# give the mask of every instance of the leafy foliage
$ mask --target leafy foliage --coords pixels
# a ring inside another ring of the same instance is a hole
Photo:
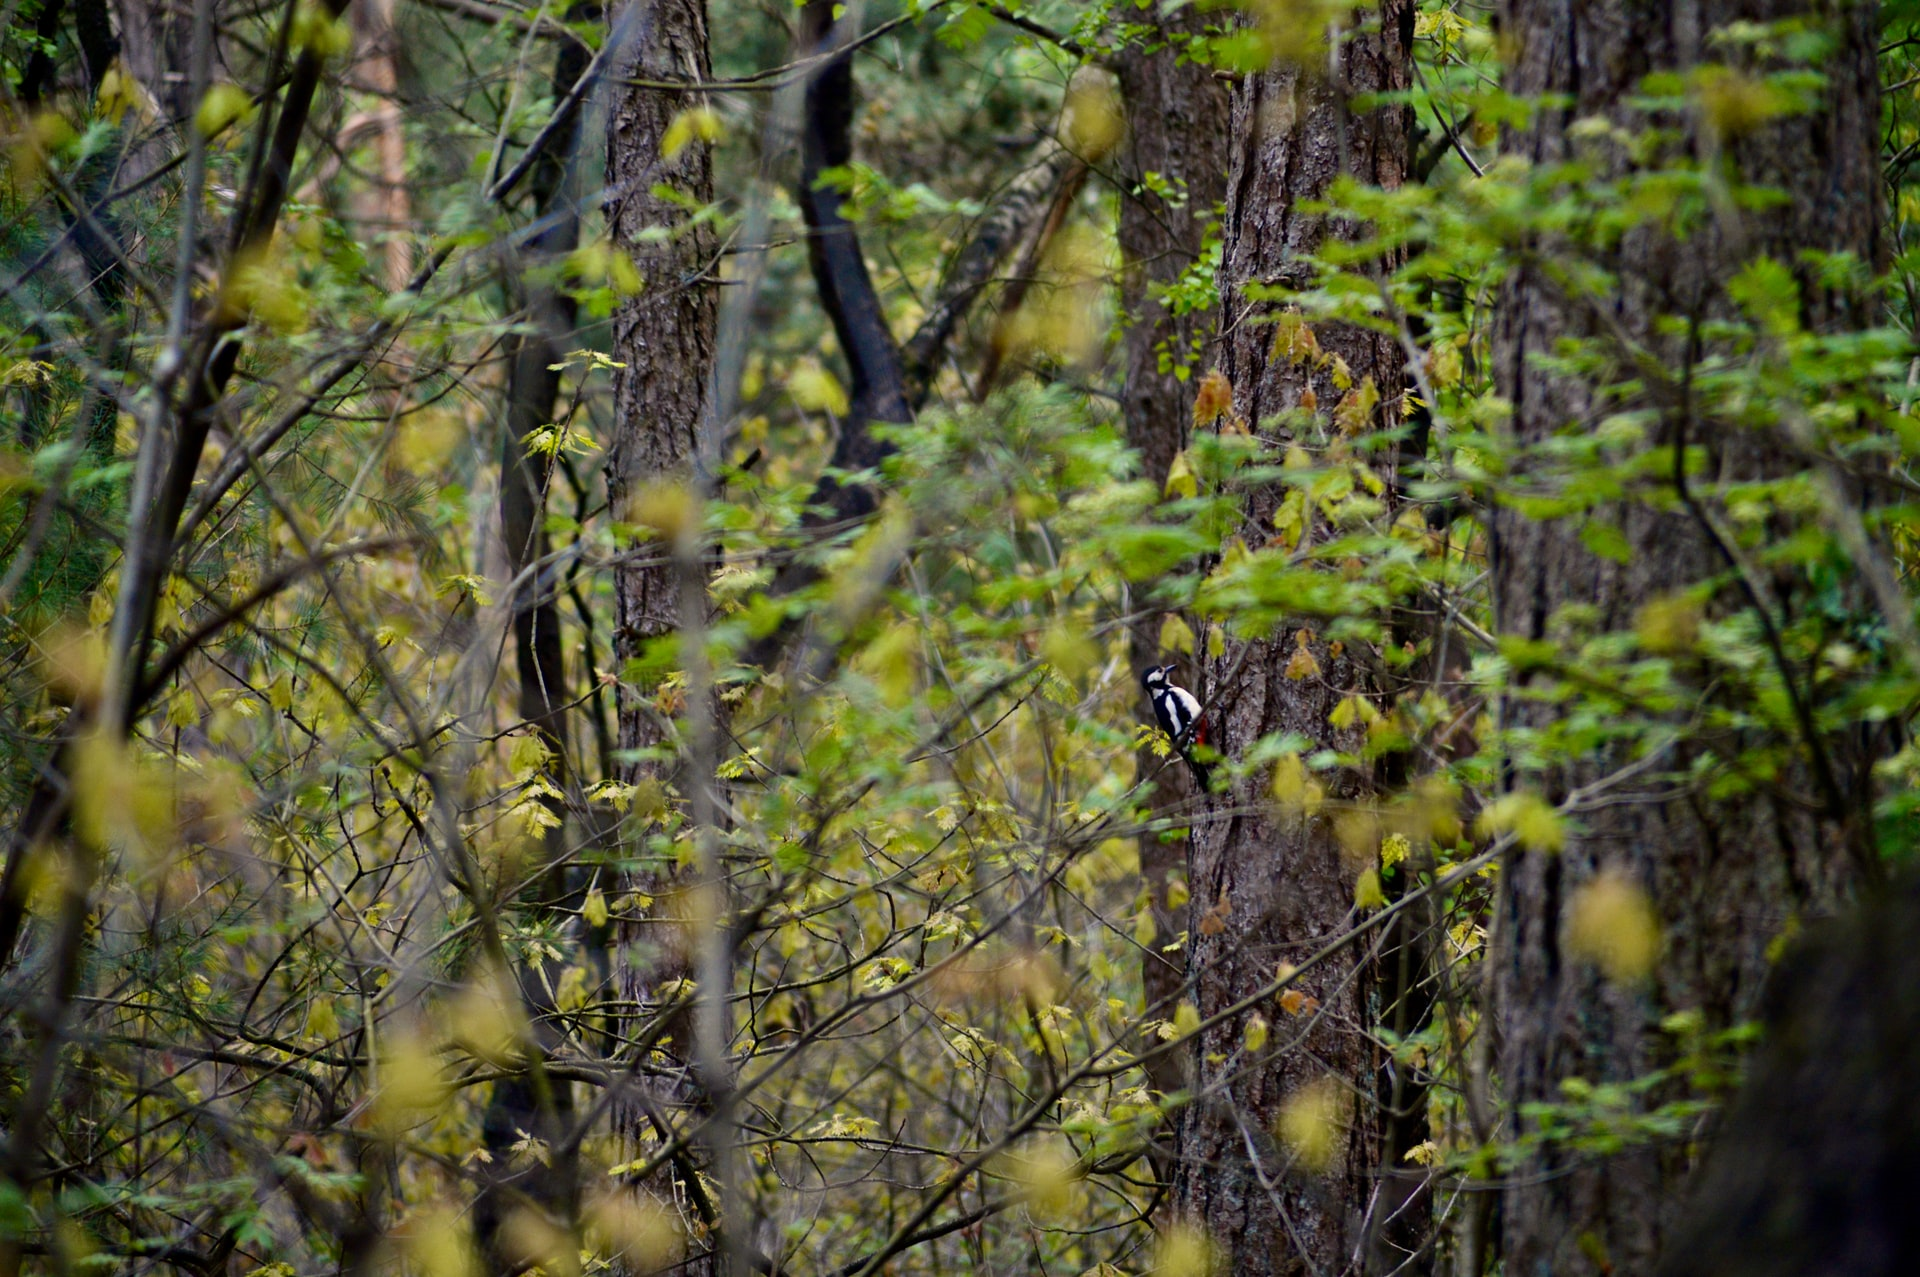
[[[353,1268],[650,1272],[725,1236],[791,1271],[1148,1270],[1170,1114],[1206,1095],[1154,1090],[1143,1065],[1185,1051],[1203,1026],[1192,1002],[1146,1003],[1141,964],[1180,961],[1189,934],[1155,930],[1140,848],[1249,800],[1333,830],[1353,864],[1350,945],[1398,915],[1421,918],[1435,950],[1434,1013],[1410,1034],[1353,1026],[1433,1085],[1418,1165],[1444,1184],[1507,1174],[1546,1142],[1584,1153],[1690,1141],[1733,1083],[1752,1030],[1689,1007],[1666,1023],[1671,1052],[1629,1083],[1571,1076],[1523,1138],[1486,1121],[1484,961],[1504,856],[1556,853],[1622,781],[1731,798],[1778,789],[1833,736],[1885,741],[1866,811],[1877,864],[1911,858],[1920,755],[1906,740],[1920,650],[1907,577],[1920,535],[1911,488],[1917,114],[1909,5],[1883,5],[1891,268],[1825,251],[1750,260],[1716,314],[1667,317],[1659,349],[1604,328],[1537,356],[1589,390],[1594,412],[1524,455],[1511,445],[1489,358],[1502,287],[1523,263],[1599,312],[1626,288],[1616,250],[1635,235],[1709,236],[1777,197],[1681,139],[1689,119],[1728,141],[1819,105],[1819,41],[1794,23],[1726,33],[1726,65],[1644,83],[1633,120],[1578,123],[1591,154],[1533,167],[1499,153],[1497,133],[1540,107],[1503,92],[1497,42],[1477,6],[1426,0],[1418,18],[1423,181],[1335,190],[1342,225],[1292,282],[1274,285],[1273,357],[1329,372],[1341,396],[1278,421],[1243,421],[1203,349],[1161,352],[1200,397],[1190,438],[1164,488],[1144,481],[1119,421],[1118,181],[1093,181],[1031,250],[1021,302],[965,323],[917,421],[892,427],[873,520],[826,534],[803,517],[850,401],[783,177],[786,95],[751,77],[786,60],[782,14],[742,12],[714,46],[714,102],[678,118],[661,147],[714,147],[724,290],[756,288],[734,419],[718,423],[714,471],[607,509],[615,307],[683,282],[643,278],[590,199],[579,249],[516,275],[535,215],[521,191],[486,196],[559,106],[542,73],[560,41],[606,38],[580,11],[401,7],[396,52],[325,5],[211,6],[222,78],[188,101],[120,54],[112,89],[81,74],[78,35],[19,5],[7,30],[0,387],[15,429],[0,457],[0,653],[18,943],[0,957],[0,1251],[36,1272],[166,1262],[271,1274]],[[920,4],[863,51],[857,162],[836,172],[895,335],[911,334],[1024,150],[1106,107],[1084,78],[1127,42],[1242,75],[1354,6],[1259,4],[1192,43],[1160,44],[1146,6]],[[1237,638],[1298,636],[1286,681],[1323,677],[1315,642],[1363,660],[1387,695],[1346,695],[1322,736],[1276,735],[1220,765],[1240,788],[1205,809],[1168,809],[1170,753],[1148,767],[1126,634],[1139,621],[1188,654]],[[520,449],[551,467],[539,514],[553,548],[531,571],[556,606],[571,680],[558,738],[526,723],[508,647],[517,592],[499,545],[504,340],[532,323],[517,299],[530,284],[566,293],[584,317],[551,417]],[[1487,512],[1572,524],[1598,561],[1634,568],[1633,521],[1692,508],[1715,529],[1726,559],[1625,618],[1565,607],[1535,637],[1493,632]],[[180,440],[181,369],[224,306],[239,362],[171,546],[142,659],[125,667],[125,590],[162,451]],[[270,246],[248,258],[225,247],[256,193],[288,57],[306,51],[329,68]],[[677,557],[688,542],[710,616],[620,664],[611,625],[616,572]],[[1643,884],[1609,881],[1567,954],[1623,988],[1659,979],[1662,936]],[[1339,324],[1378,330],[1406,349],[1412,383],[1401,429],[1317,337]],[[1702,440],[1649,448],[1679,395],[1712,431],[1784,442],[1801,463],[1783,474],[1714,471]],[[1249,1012],[1231,1070],[1289,1051],[1321,1008],[1285,967]],[[1315,1092],[1291,1100],[1278,1137],[1311,1173],[1351,1098]],[[1182,315],[1216,308],[1217,237],[1156,300]],[[691,1063],[696,1008],[722,1016],[727,1087]],[[1554,768],[1594,756],[1623,760],[1608,782],[1555,793]],[[1174,1228],[1158,1242],[1166,1271],[1202,1271],[1206,1243]],[[52,775],[72,817],[37,841],[24,836]],[[1353,769],[1402,777],[1367,804],[1334,796]],[[1825,295],[1863,298],[1863,323],[1810,323]],[[694,775],[699,717],[722,726],[710,777]],[[623,711],[659,725],[658,747],[622,747]],[[1012,373],[982,396],[971,378],[989,349]],[[716,934],[727,957],[722,995],[700,986]],[[790,558],[820,569],[802,590],[771,588]],[[1274,494],[1270,528],[1242,526],[1251,491]],[[22,96],[32,57],[58,69],[36,102]],[[803,658],[763,665],[761,644],[792,635]],[[1546,727],[1515,725],[1518,703],[1552,706]],[[92,715],[122,697],[126,732]]]

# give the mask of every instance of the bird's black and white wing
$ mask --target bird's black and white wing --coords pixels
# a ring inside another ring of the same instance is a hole
[[[1168,683],[1156,689],[1153,699],[1154,708],[1161,727],[1176,743],[1184,746],[1192,742],[1193,729],[1200,716],[1200,705],[1196,698],[1184,688]]]

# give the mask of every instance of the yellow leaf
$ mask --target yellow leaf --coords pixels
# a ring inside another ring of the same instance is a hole
[[[671,543],[697,532],[701,515],[699,503],[685,484],[669,479],[657,479],[647,483],[632,495],[627,504],[626,521],[650,529],[663,539]]]
[[[493,974],[483,974],[464,990],[449,1010],[449,1025],[454,1043],[474,1056],[498,1067],[507,1067],[519,1061],[526,1034],[526,1024],[517,988],[512,980]]]
[[[1335,819],[1336,838],[1341,851],[1343,865],[1353,872],[1376,867],[1380,837],[1380,826],[1377,814],[1368,807],[1353,807],[1339,813]]]
[[[1700,107],[1700,114],[1710,132],[1724,138],[1739,137],[1754,130],[1793,105],[1789,96],[1766,81],[1727,66],[1713,65],[1699,68],[1693,73],[1694,87]]]
[[[291,261],[270,248],[265,251],[236,258],[222,294],[223,306],[256,320],[278,332],[294,335],[306,332],[313,296],[300,284]]]
[[[1020,1184],[1029,1210],[1040,1220],[1059,1219],[1072,1202],[1072,1187],[1081,1178],[1072,1155],[1062,1142],[1048,1144],[1036,1156],[1009,1163],[1011,1176]]]
[[[1291,815],[1311,815],[1318,811],[1325,797],[1324,787],[1310,776],[1299,755],[1290,753],[1283,756],[1275,765],[1271,791],[1274,797]]]
[[[1272,519],[1278,539],[1290,550],[1298,548],[1306,526],[1305,493],[1297,488],[1289,491],[1275,510]]]
[[[405,1256],[407,1269],[421,1277],[479,1277],[484,1270],[467,1222],[459,1211],[449,1206],[428,1206],[411,1214],[392,1232]]]
[[[1118,145],[1125,132],[1125,122],[1119,96],[1107,75],[1089,68],[1084,68],[1074,76],[1063,104],[1060,133],[1061,141],[1079,158],[1090,162],[1102,159]]]
[[[1184,1223],[1169,1223],[1160,1233],[1153,1270],[1154,1277],[1213,1277],[1222,1267],[1216,1263],[1213,1245],[1207,1234],[1195,1225]]]
[[[1344,698],[1329,715],[1328,724],[1337,730],[1347,730],[1357,725],[1373,723],[1381,718],[1381,712],[1369,699],[1356,693]]]
[[[564,971],[554,991],[554,1006],[562,1012],[576,1011],[586,1005],[589,995],[586,983],[587,972],[583,966],[573,965]]]
[[[1270,1025],[1264,1017],[1256,1013],[1248,1018],[1243,1030],[1243,1046],[1250,1055],[1260,1052],[1268,1041]]]
[[[589,891],[582,905],[582,915],[590,926],[597,929],[605,927],[609,919],[609,912],[605,897],[596,885]]]
[[[1384,907],[1387,903],[1379,874],[1374,868],[1368,868],[1359,875],[1355,889],[1355,906],[1365,911]]]
[[[546,769],[553,756],[543,736],[536,730],[527,730],[513,737],[508,759],[508,767],[516,779],[523,781],[530,779]]]
[[[308,1006],[305,1024],[305,1036],[324,1042],[332,1042],[340,1036],[341,1029],[332,998],[322,995],[314,999]]]
[[[203,137],[211,138],[235,123],[243,124],[251,120],[256,110],[251,97],[245,90],[234,84],[222,83],[213,85],[208,89],[195,113],[195,126]]]
[[[1410,809],[1416,835],[1427,841],[1449,846],[1457,842],[1462,832],[1458,812],[1458,788],[1446,777],[1430,776],[1416,783]]]
[[[1200,1029],[1201,1020],[1197,1007],[1192,1003],[1183,1001],[1178,1006],[1173,1022],[1175,1035],[1181,1037],[1191,1036]]]
[[[586,1212],[590,1240],[604,1243],[604,1248],[620,1261],[618,1268],[626,1272],[647,1273],[664,1271],[677,1265],[685,1247],[685,1237],[677,1214],[646,1193],[628,1186],[617,1185],[600,1190],[589,1201]]]
[[[887,703],[895,706],[904,705],[914,692],[920,649],[920,641],[918,629],[904,621],[886,628],[861,654],[857,665],[874,680]]]
[[[1098,647],[1082,629],[1063,619],[1050,626],[1042,637],[1041,654],[1060,675],[1069,680],[1078,680],[1099,662],[1100,654]]]
[[[529,1205],[519,1207],[509,1215],[500,1230],[499,1246],[510,1264],[506,1271],[523,1273],[537,1268],[550,1277],[572,1277],[580,1272],[578,1242],[571,1229],[562,1227],[536,1208]]]
[[[1635,617],[1636,634],[1641,644],[1647,651],[1658,654],[1678,654],[1692,649],[1697,641],[1703,611],[1698,602],[1684,594],[1674,594],[1651,600],[1640,608]]]
[[[616,250],[608,253],[606,263],[608,283],[615,294],[625,297],[637,295],[644,287],[644,280],[631,256],[625,252]]]
[[[789,375],[787,381],[788,392],[802,409],[809,411],[826,411],[838,417],[846,417],[850,407],[848,396],[836,378],[818,363],[808,360],[799,363]]]
[[[1622,984],[1642,980],[1651,972],[1660,952],[1661,930],[1649,897],[1635,882],[1616,870],[1607,870],[1577,890],[1569,906],[1565,937],[1567,951],[1598,966],[1609,979]]]
[[[1424,360],[1429,381],[1434,388],[1443,389],[1457,384],[1461,379],[1463,371],[1462,355],[1459,346],[1450,341],[1429,349]]]
[[[677,157],[688,145],[696,140],[709,145],[716,143],[724,137],[724,126],[718,114],[709,107],[698,107],[680,112],[669,124],[662,137],[660,151],[663,158],[671,160]]]
[[[1173,459],[1170,464],[1163,495],[1168,498],[1182,497],[1193,498],[1198,495],[1198,482],[1190,464],[1187,451],[1182,449]]]
[[[1329,374],[1335,389],[1344,392],[1354,385],[1350,367],[1342,357],[1336,354],[1331,356],[1328,361]]]
[[[1305,1085],[1284,1101],[1276,1126],[1276,1134],[1288,1146],[1305,1169],[1317,1174],[1327,1171],[1333,1162],[1338,1142],[1346,1123],[1342,1091],[1332,1078],[1321,1078]]]
[[[407,414],[396,429],[391,455],[401,467],[416,475],[436,474],[465,438],[466,426],[456,413],[435,409],[428,409]]]
[[[1498,835],[1511,832],[1522,846],[1535,851],[1558,852],[1565,844],[1565,828],[1557,812],[1539,796],[1527,791],[1515,791],[1501,797],[1485,809],[1476,823],[1476,829],[1484,835]]]
[[[1159,644],[1162,649],[1191,655],[1195,649],[1195,637],[1190,626],[1178,613],[1167,613],[1163,619],[1159,635]]]
[[[351,50],[353,41],[352,29],[344,19],[336,17],[320,5],[309,0],[296,10],[289,41],[293,48],[309,52],[322,59],[344,55]]]
[[[127,70],[123,61],[116,55],[103,74],[96,92],[94,106],[99,116],[118,126],[129,110],[134,110],[141,121],[151,121],[159,115],[157,103],[139,80]]]
[[[410,1030],[389,1031],[387,1041],[379,1056],[373,1113],[376,1125],[389,1134],[397,1134],[420,1121],[443,1102],[449,1090],[439,1063],[421,1034]]]

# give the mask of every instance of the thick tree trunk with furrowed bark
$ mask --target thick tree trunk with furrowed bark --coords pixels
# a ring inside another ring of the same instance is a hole
[[[1214,318],[1206,308],[1177,313],[1161,292],[1201,262],[1208,230],[1226,193],[1229,91],[1204,63],[1178,58],[1179,46],[1154,39],[1128,47],[1114,63],[1127,117],[1128,142],[1121,156],[1118,238],[1123,258],[1122,309],[1132,320],[1125,337],[1126,369],[1121,408],[1129,444],[1141,457],[1144,477],[1158,487],[1190,435],[1194,390],[1207,365],[1204,344]],[[1141,955],[1143,992],[1149,1015],[1167,1017],[1178,999],[1183,977],[1181,956],[1162,949],[1187,929],[1187,909],[1170,905],[1169,889],[1185,873],[1186,838],[1169,835],[1141,839],[1141,876],[1155,923],[1156,941]],[[1156,815],[1196,801],[1188,770],[1144,748],[1137,753],[1138,775],[1154,777]],[[1159,649],[1159,613],[1147,613],[1129,628],[1130,655],[1136,679],[1149,667],[1173,658]],[[1184,1085],[1181,1057],[1163,1053],[1149,1067],[1155,1088],[1170,1093]],[[1205,16],[1188,6],[1163,19],[1168,35],[1195,35],[1205,28]]]
[[[1267,1047],[1252,1059],[1243,1050],[1245,1015],[1206,1032],[1197,1048],[1196,1099],[1181,1117],[1173,1204],[1178,1215],[1210,1231],[1237,1275],[1338,1274],[1365,1266],[1379,1137],[1371,1100],[1375,1062],[1369,1038],[1367,954],[1356,946],[1304,972],[1297,987],[1312,1003],[1258,1008],[1273,1025]],[[1302,205],[1324,198],[1339,174],[1393,189],[1407,173],[1408,113],[1397,105],[1355,114],[1350,96],[1408,86],[1413,5],[1390,0],[1354,13],[1362,27],[1341,34],[1338,82],[1324,68],[1282,65],[1245,79],[1232,93],[1232,156],[1223,240],[1220,365],[1232,387],[1234,412],[1261,434],[1287,433],[1272,417],[1302,405],[1306,391],[1328,409],[1341,397],[1325,370],[1273,355],[1275,303],[1248,299],[1249,285],[1306,284],[1298,259],[1340,228]],[[1272,809],[1264,774],[1213,800],[1191,843],[1189,982],[1201,1017],[1211,1017],[1273,980],[1281,963],[1299,963],[1357,921],[1353,897],[1361,858],[1343,854],[1330,808],[1371,793],[1373,778],[1352,771],[1328,778],[1329,810],[1292,816]],[[1209,716],[1222,753],[1235,758],[1269,733],[1295,731],[1322,746],[1358,751],[1356,735],[1331,729],[1327,717],[1346,695],[1377,691],[1349,653],[1336,654],[1310,625],[1286,624],[1265,640],[1231,640],[1205,664]],[[1374,428],[1397,423],[1405,356],[1389,337],[1327,325],[1317,334],[1322,349],[1344,358],[1356,385],[1371,377],[1380,394]],[[1288,1109],[1324,1120],[1325,1148],[1289,1147],[1275,1133]],[[1262,545],[1281,491],[1262,487],[1250,493],[1244,515],[1248,542]],[[1298,642],[1314,653],[1317,672],[1288,677]]]
[[[1564,610],[1578,605],[1591,631],[1630,630],[1647,603],[1717,576],[1710,615],[1751,608],[1705,510],[1715,485],[1803,469],[1769,433],[1695,416],[1685,371],[1716,350],[1699,328],[1734,313],[1725,285],[1748,261],[1767,255],[1799,272],[1805,323],[1828,329],[1856,326],[1867,318],[1864,297],[1823,287],[1797,255],[1807,250],[1851,253],[1870,263],[1881,253],[1875,5],[1844,0],[1688,0],[1672,4],[1507,0],[1500,27],[1513,52],[1507,89],[1522,96],[1565,95],[1505,140],[1508,152],[1541,167],[1579,158],[1604,177],[1629,172],[1630,149],[1575,123],[1602,118],[1636,135],[1653,124],[1672,130],[1672,151],[1786,195],[1778,204],[1721,208],[1681,238],[1661,226],[1636,227],[1599,255],[1614,284],[1603,297],[1573,295],[1558,243],[1528,243],[1500,300],[1494,352],[1498,389],[1512,402],[1511,437],[1520,449],[1571,431],[1588,432],[1604,414],[1640,409],[1649,420],[1644,448],[1656,457],[1698,447],[1707,454],[1691,495],[1663,470],[1657,498],[1594,512],[1617,523],[1629,548],[1624,563],[1595,556],[1583,544],[1581,518],[1531,519],[1503,505],[1492,516],[1496,616],[1503,636],[1577,644]],[[1646,779],[1624,783],[1578,821],[1560,853],[1516,852],[1505,870],[1495,953],[1501,1070],[1513,1139],[1540,1131],[1527,1106],[1562,1101],[1561,1081],[1626,1082],[1669,1063],[1673,1040],[1659,1028],[1667,1012],[1696,1011],[1710,1030],[1751,1018],[1768,971],[1767,946],[1796,915],[1829,911],[1855,867],[1868,865],[1869,761],[1804,733],[1786,754],[1777,783],[1719,800],[1675,777],[1711,765],[1710,742],[1688,739]],[[1650,1272],[1672,1218],[1688,1156],[1680,1144],[1640,1143],[1610,1157],[1548,1144],[1512,1175],[1503,1197],[1505,1270],[1511,1277]],[[1645,75],[1752,57],[1713,36],[1731,24],[1810,20],[1832,37],[1821,98],[1809,111],[1718,138],[1693,117],[1650,118],[1631,103]],[[1644,890],[1664,934],[1664,950],[1646,982],[1609,983],[1564,946],[1571,904],[1603,872]],[[1542,363],[1567,338],[1637,345],[1649,355],[1637,371],[1616,349],[1622,379],[1654,364],[1673,379],[1603,400],[1586,382]],[[1604,750],[1524,780],[1556,802],[1629,763],[1625,750]],[[1508,482],[1540,492],[1560,482],[1548,459],[1523,457]],[[1561,708],[1515,697],[1505,725],[1521,729],[1547,724]],[[1761,585],[1767,609],[1792,614],[1801,584],[1783,578]],[[1703,684],[1700,696],[1736,694]]]

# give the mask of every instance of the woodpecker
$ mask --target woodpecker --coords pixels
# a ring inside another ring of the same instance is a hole
[[[1176,667],[1166,665],[1148,668],[1142,675],[1142,684],[1149,696],[1158,725],[1168,735],[1187,763],[1200,790],[1208,792],[1209,767],[1195,757],[1195,746],[1206,744],[1206,726],[1198,699],[1189,691],[1170,681],[1169,675]]]

